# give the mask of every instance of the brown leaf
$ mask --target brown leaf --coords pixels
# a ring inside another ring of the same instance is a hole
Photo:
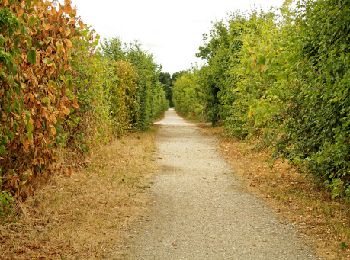
[[[35,124],[37,129],[40,129],[42,126],[42,124],[40,120],[36,120],[36,124]]]
[[[85,28],[85,24],[80,20],[79,21],[79,26],[82,30],[83,29]]]
[[[78,109],[79,107],[79,105],[77,99],[75,98],[72,103],[73,108]]]
[[[45,24],[44,26],[44,30],[49,31],[51,29],[51,25],[49,24]]]
[[[17,13],[17,16],[20,17],[24,14],[24,9],[20,8]]]
[[[35,101],[35,97],[34,94],[31,93],[28,95],[29,99],[30,102],[34,102]]]
[[[25,139],[23,142],[23,147],[25,152],[28,152],[29,150],[30,144],[30,140],[29,139]]]

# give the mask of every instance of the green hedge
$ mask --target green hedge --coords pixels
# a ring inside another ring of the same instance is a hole
[[[227,21],[215,23],[209,35],[205,36],[204,43],[197,55],[206,61],[206,65],[199,70],[192,71],[184,77],[197,79],[186,85],[187,93],[200,90],[201,94],[193,95],[174,95],[174,102],[178,111],[186,110],[186,114],[194,113],[195,109],[187,104],[192,103],[203,104],[205,117],[213,123],[223,123],[228,134],[240,138],[247,138],[259,136],[264,144],[273,148],[276,156],[282,156],[314,175],[330,189],[334,198],[345,196],[350,199],[350,90],[350,55],[350,5],[347,1],[317,0],[316,1],[286,2],[281,9],[275,12],[253,12],[249,14],[232,14]],[[181,91],[185,78],[180,78],[175,84],[174,93]],[[203,96],[196,101],[189,101],[197,96]]]

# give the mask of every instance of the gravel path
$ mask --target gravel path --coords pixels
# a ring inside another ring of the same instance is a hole
[[[245,191],[226,162],[221,157],[216,149],[217,145],[215,138],[201,135],[196,126],[186,122],[176,114],[174,110],[169,110],[162,121],[158,122],[160,126],[158,140],[159,163],[161,167],[160,173],[154,178],[150,191],[153,198],[153,203],[149,215],[144,217],[140,224],[133,232],[127,259],[253,259],[316,259],[311,250],[303,244],[291,225],[281,223],[274,212],[265,206],[263,202]]]

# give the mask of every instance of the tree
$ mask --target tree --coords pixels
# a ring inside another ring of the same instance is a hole
[[[172,79],[170,73],[166,72],[160,72],[159,79],[159,81],[163,84],[163,88],[166,94],[166,97],[169,102],[169,106],[172,107],[173,107],[172,94]]]

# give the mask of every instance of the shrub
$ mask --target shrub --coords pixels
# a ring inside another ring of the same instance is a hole
[[[193,72],[175,82],[174,95],[177,110],[188,116],[196,112],[196,108],[192,105],[200,102],[194,93],[203,93],[204,115],[214,124],[220,120],[224,122],[227,133],[240,138],[260,137],[263,142],[273,148],[276,156],[283,156],[314,175],[332,191],[333,197],[349,196],[350,192],[350,126],[349,60],[350,6],[347,1],[323,0],[288,2],[277,12],[253,12],[245,15],[235,14],[230,16],[228,21],[215,23],[210,35],[204,38],[204,45],[200,47],[198,55],[208,63],[198,71]],[[197,79],[185,83],[185,79],[192,77]],[[198,91],[198,81],[201,87]]]

